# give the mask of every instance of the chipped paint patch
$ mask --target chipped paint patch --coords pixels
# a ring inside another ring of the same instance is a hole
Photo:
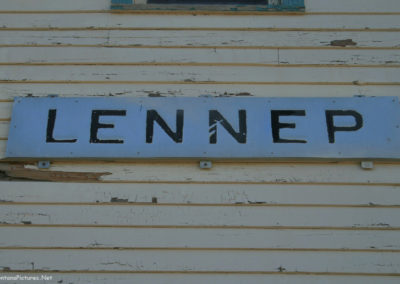
[[[330,42],[330,46],[337,46],[342,47],[351,46],[355,46],[358,44],[351,39],[346,39],[344,40],[334,40]]]
[[[92,172],[76,172],[54,171],[32,169],[24,167],[24,165],[0,165],[0,180],[27,180],[42,181],[65,182],[71,181],[78,182],[88,182],[99,181],[102,176],[107,175],[111,175],[111,172],[100,172],[96,173]]]

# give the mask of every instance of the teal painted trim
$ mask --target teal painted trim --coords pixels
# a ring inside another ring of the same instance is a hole
[[[282,2],[281,7],[284,8],[291,8],[289,7],[296,8],[303,8],[305,7],[304,0],[282,0]]]
[[[112,0],[111,3],[113,5],[120,5],[122,4],[129,5],[133,4],[133,0]]]
[[[114,10],[130,10],[125,8],[128,7],[124,5],[133,5],[133,0],[111,0],[111,9]]]

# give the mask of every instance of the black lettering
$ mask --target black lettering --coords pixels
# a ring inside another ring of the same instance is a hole
[[[99,117],[102,116],[125,116],[126,114],[126,110],[93,110],[92,113],[91,121],[90,136],[90,143],[106,143],[121,144],[125,142],[122,140],[114,139],[102,140],[98,138],[98,130],[101,128],[114,128],[114,124],[107,124],[99,123]]]
[[[57,110],[55,109],[50,109],[48,113],[48,118],[46,136],[46,143],[74,143],[78,140],[76,139],[69,139],[63,140],[59,139],[55,139],[53,135],[55,125]]]
[[[275,143],[306,143],[308,142],[304,140],[300,140],[282,139],[280,136],[280,129],[285,128],[292,128],[290,129],[296,128],[296,124],[294,123],[282,123],[279,121],[279,117],[282,116],[305,116],[305,110],[271,110],[271,122],[273,141]]]
[[[247,129],[246,116],[246,110],[238,110],[239,118],[239,131],[235,133],[235,131],[229,122],[216,110],[209,110],[209,134],[210,134],[209,138],[210,144],[217,144],[217,124],[220,123],[237,142],[242,144],[246,144]]]
[[[338,131],[356,131],[363,127],[363,119],[360,113],[357,112],[353,110],[327,110],[325,111],[326,117],[327,129],[328,133],[329,143],[335,143],[335,132]],[[339,127],[334,125],[334,116],[353,116],[355,120],[355,125],[351,126],[343,126]]]
[[[176,132],[173,132],[171,129],[159,114],[156,110],[147,110],[146,131],[146,143],[153,143],[154,127],[154,122],[155,120],[158,124],[171,139],[176,143],[182,143],[183,139],[184,112],[183,110],[176,110]]]

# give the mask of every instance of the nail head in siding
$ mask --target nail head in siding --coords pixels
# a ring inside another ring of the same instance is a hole
[[[212,162],[210,161],[200,161],[200,168],[203,169],[208,169],[212,168]]]
[[[365,170],[371,170],[374,168],[374,164],[373,161],[362,161],[361,164],[361,168]]]
[[[49,169],[51,164],[50,161],[38,161],[37,166],[40,169]]]

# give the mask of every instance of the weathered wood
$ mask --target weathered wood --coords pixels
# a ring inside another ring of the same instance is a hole
[[[93,31],[89,30],[85,31],[0,31],[0,45],[81,45],[136,46],[162,46],[166,47],[173,46],[196,46],[205,47],[210,46],[267,47],[332,47],[332,42],[340,40],[350,39],[357,45],[345,45],[349,46],[365,48],[389,48],[400,46],[400,41],[395,32],[304,32],[266,31],[262,32],[246,31],[203,31],[199,30],[187,31],[161,31],[157,30],[145,31]]]
[[[35,180],[46,181],[58,181],[63,182],[74,181],[89,182],[98,181],[102,176],[110,174],[109,172],[93,173],[95,172],[77,172],[55,171],[50,172],[48,171],[40,171],[29,169],[24,168],[23,166],[17,165],[7,166],[9,165],[0,165],[0,170],[6,178],[17,179]]]
[[[373,0],[352,0],[348,1],[338,0],[334,1],[330,0],[306,0],[306,7],[307,11],[312,12],[326,11],[343,12],[370,12],[374,13],[379,12],[399,11],[399,6],[397,0],[388,0],[380,1],[381,6],[376,5]]]
[[[0,140],[0,156],[1,158],[5,157],[6,143],[7,141],[4,140]]]
[[[383,206],[400,205],[399,187],[395,186],[315,185],[292,185],[288,184],[274,185],[240,184],[151,184],[101,184],[79,183],[57,183],[51,184],[39,182],[0,182],[0,201],[7,202],[19,202],[88,203],[105,203],[122,202],[145,203],[170,204],[208,204],[217,205],[252,204],[277,206],[282,205],[308,205],[369,206]]]
[[[58,281],[59,283],[106,284],[113,283],[117,284],[136,283],[142,283],[163,284],[167,283],[182,284],[226,283],[235,284],[241,284],[246,283],[250,284],[269,283],[304,284],[317,284],[321,283],[330,284],[342,283],[363,284],[373,284],[377,283],[390,284],[398,284],[398,277],[358,276],[337,276],[299,275],[289,275],[283,274],[273,275],[247,274],[243,275],[237,274],[232,275],[226,274],[193,274],[187,273],[175,274],[161,273],[157,274],[145,273],[141,274],[113,273],[89,273],[85,274],[79,273],[59,273],[51,272],[54,281]],[[13,283],[20,284],[25,284],[27,280],[15,281],[14,279]],[[19,273],[22,276],[32,276],[31,272]],[[15,275],[15,273],[4,273],[1,275]]]
[[[399,168],[395,165],[382,165],[378,166],[372,171],[366,171],[361,169],[358,164],[321,164],[317,166],[310,164],[259,164],[255,163],[233,164],[222,164],[214,163],[214,168],[209,171],[198,171],[198,165],[194,163],[192,164],[171,164],[165,165],[161,164],[131,165],[124,167],[126,171],[121,171],[118,166],[114,167],[105,166],[104,168],[109,168],[114,173],[103,177],[104,181],[130,180],[167,181],[177,180],[190,182],[194,181],[203,182],[239,182],[291,183],[355,183],[366,183],[370,184],[377,183],[397,184],[400,181],[396,174]],[[177,178],[171,176],[167,168],[175,171],[181,175]],[[60,169],[66,170],[72,166],[64,165],[57,166],[53,170]],[[100,170],[104,166],[100,166],[96,171]]]
[[[91,64],[98,65],[105,64],[112,65],[135,64],[140,63],[158,65],[166,64],[177,65],[182,64],[189,65],[198,63],[212,65],[226,64],[235,65],[253,65],[274,64],[303,64],[342,65],[382,65],[387,66],[400,64],[400,51],[390,50],[335,49],[331,50],[311,49],[261,49],[233,48],[165,48],[161,47],[155,48],[148,47],[144,48],[133,47],[129,48],[85,47],[12,47],[7,53],[0,57],[0,63],[53,64]]]
[[[51,273],[59,283],[208,283],[353,283],[399,283],[400,257],[399,163],[378,163],[369,171],[361,169],[359,162],[296,162],[286,163],[214,161],[212,170],[199,170],[198,161],[111,162],[93,161],[53,162],[49,170],[38,170],[34,161],[11,165],[3,161],[0,168],[0,222],[10,222],[0,226],[0,269],[23,269],[30,275],[41,270],[81,271],[85,273]],[[363,95],[376,96],[399,95],[400,85],[398,70],[399,60],[400,5],[398,0],[307,0],[305,15],[238,16],[175,14],[110,14],[110,0],[63,1],[59,0],[0,0],[0,62],[5,63],[50,63],[56,66],[0,66],[0,79],[17,81],[0,83],[0,157],[4,157],[5,147],[13,96],[58,94],[62,96],[188,96],[211,95],[215,96],[324,97]],[[266,68],[250,67],[259,64],[302,64],[297,68],[271,66]],[[57,66],[73,63],[110,63],[111,66]],[[21,45],[79,45],[75,47],[15,47]],[[330,65],[311,69],[310,64]],[[149,64],[154,66],[136,66],[135,62]],[[361,64],[372,65],[368,68],[353,67]],[[192,271],[210,272],[214,274],[196,274]],[[239,274],[259,271],[267,274]],[[24,80],[44,80],[34,84]],[[157,273],[139,274],[151,269]],[[193,62],[207,65],[194,67]],[[252,225],[265,227],[252,230]]]
[[[0,128],[3,128],[3,134],[8,133],[8,129],[7,124],[9,124],[11,116],[13,102],[11,101],[2,101],[4,102],[0,102],[0,122],[4,125]],[[3,135],[2,137],[4,137]]]
[[[107,248],[129,249],[136,248],[175,248],[188,249],[192,248],[199,249],[203,248],[230,249],[290,250],[321,250],[330,251],[335,250],[347,252],[360,250],[373,251],[377,250],[387,252],[400,249],[400,231],[366,231],[348,230],[344,231],[336,230],[332,231],[322,230],[265,230],[243,229],[203,229],[133,228],[82,228],[60,227],[53,228],[43,227],[13,227],[1,226],[0,231],[1,237],[0,248],[26,248],[30,247],[39,248]]]
[[[110,0],[87,0],[83,2],[76,0],[71,0],[66,3],[61,0],[31,0],[27,2],[23,0],[15,0],[11,1],[5,0],[1,0],[0,3],[1,10],[6,11],[36,11],[40,10],[44,11],[87,10],[108,10],[110,6]],[[311,12],[400,12],[397,0],[381,0],[380,5],[376,5],[376,1],[372,0],[357,0],[345,1],[341,0],[336,1],[326,0],[306,0],[305,3],[306,7],[306,11]]]
[[[302,207],[230,206],[219,207],[213,206],[194,206],[189,204],[178,206],[168,206],[140,204],[118,204],[112,205],[94,204],[90,206],[83,205],[13,205],[6,203],[0,203],[0,213],[3,217],[1,221],[7,224],[25,224],[74,225],[137,226],[172,226],[213,226],[223,227],[228,226],[243,227],[297,227],[312,228],[328,227],[363,228],[367,227],[376,228],[400,228],[400,210],[396,208],[356,208]]]
[[[328,50],[297,50],[281,49],[279,52],[279,64],[311,64],[314,62],[318,62],[318,64],[348,64],[353,65],[372,64],[381,64],[388,66],[391,64],[395,64],[400,62],[400,52],[398,56],[396,51],[391,51],[389,56],[384,50],[375,51],[359,50],[349,50],[344,53],[342,49]]]
[[[334,272],[363,274],[391,274],[399,276],[398,272],[400,260],[400,254],[394,253],[347,253],[333,252],[328,254],[319,252],[262,252],[198,251],[125,251],[121,250],[109,251],[100,250],[88,252],[86,251],[72,250],[0,250],[0,267],[8,267],[12,270],[41,270],[50,271],[54,270],[71,271],[112,271],[165,272],[169,271],[190,272],[228,272],[241,274],[246,271],[251,272],[300,273],[305,272],[336,273]]]
[[[71,97],[84,96],[110,96],[133,97],[158,97],[156,96],[167,97],[181,96],[190,97],[197,97],[201,95],[235,97],[247,96],[264,97],[346,97],[355,95],[368,96],[397,96],[400,90],[400,86],[343,85],[325,85],[321,92],[321,86],[315,85],[284,85],[280,84],[267,86],[248,84],[237,85],[227,84],[184,84],[109,84],[37,84],[22,83],[20,84],[0,84],[0,99],[11,100],[15,97],[20,96],[47,96],[50,94],[57,94],[61,96]]]
[[[278,55],[277,50],[217,50],[212,48],[208,49],[180,49],[150,48],[141,49],[135,48],[76,48],[72,47],[64,48],[49,48],[45,47],[39,48],[20,48],[16,47],[11,49],[6,56],[0,58],[1,62],[37,62],[41,63],[48,62],[66,62],[79,62],[83,63],[88,62],[96,63],[107,62],[118,64],[130,62],[150,62],[154,63],[167,62],[184,63],[193,62],[242,62],[265,63],[278,63]]]
[[[39,1],[35,0],[31,1],[19,0],[14,1],[0,0],[0,4],[1,10],[6,11],[20,11],[41,10],[45,11],[64,10],[108,10],[110,5],[110,0],[92,0],[78,1],[74,0],[65,2],[58,0],[41,0]]]
[[[306,31],[350,31],[354,29],[361,32],[382,31],[392,30],[397,31],[400,27],[400,13],[395,15],[334,15],[307,15],[284,17],[281,15],[255,16],[236,16],[222,17],[219,15],[209,16],[177,15],[137,15],[101,13],[89,14],[76,13],[60,14],[25,14],[2,14],[0,18],[0,30],[14,29],[31,30],[57,30],[61,29],[96,30],[102,29],[111,30],[122,30],[126,29],[131,30],[167,30],[171,29],[184,30],[205,30],[240,31],[245,32],[254,29],[263,31],[266,30],[278,31],[283,30]]]
[[[336,85],[359,85],[368,84],[399,85],[399,68],[375,68],[369,67],[349,68],[311,67],[307,68],[297,67],[268,67],[228,66],[185,66],[164,66],[159,66],[105,66],[0,66],[0,83],[64,83],[81,83],[124,84],[128,83],[135,84],[164,84],[169,83],[194,84],[198,83],[247,84],[292,84],[299,85],[303,84]]]
[[[376,164],[373,170],[363,170],[358,162],[346,163],[270,163],[264,162],[260,163],[252,162],[232,163],[214,162],[211,170],[200,170],[197,161],[180,161],[170,162],[161,162],[121,163],[52,163],[50,170],[39,170],[33,165],[26,165],[25,170],[16,166],[16,175],[21,178],[40,180],[39,175],[43,181],[57,181],[57,175],[53,175],[52,171],[63,173],[89,173],[101,175],[99,182],[112,182],[133,183],[137,182],[154,183],[226,183],[230,184],[237,183],[263,183],[267,184],[284,183],[306,184],[310,183],[325,184],[374,184],[399,185],[398,164]],[[10,167],[3,163],[2,169],[12,175],[14,166]]]
[[[7,121],[0,121],[0,140],[5,140],[7,138],[9,129],[9,122]]]

